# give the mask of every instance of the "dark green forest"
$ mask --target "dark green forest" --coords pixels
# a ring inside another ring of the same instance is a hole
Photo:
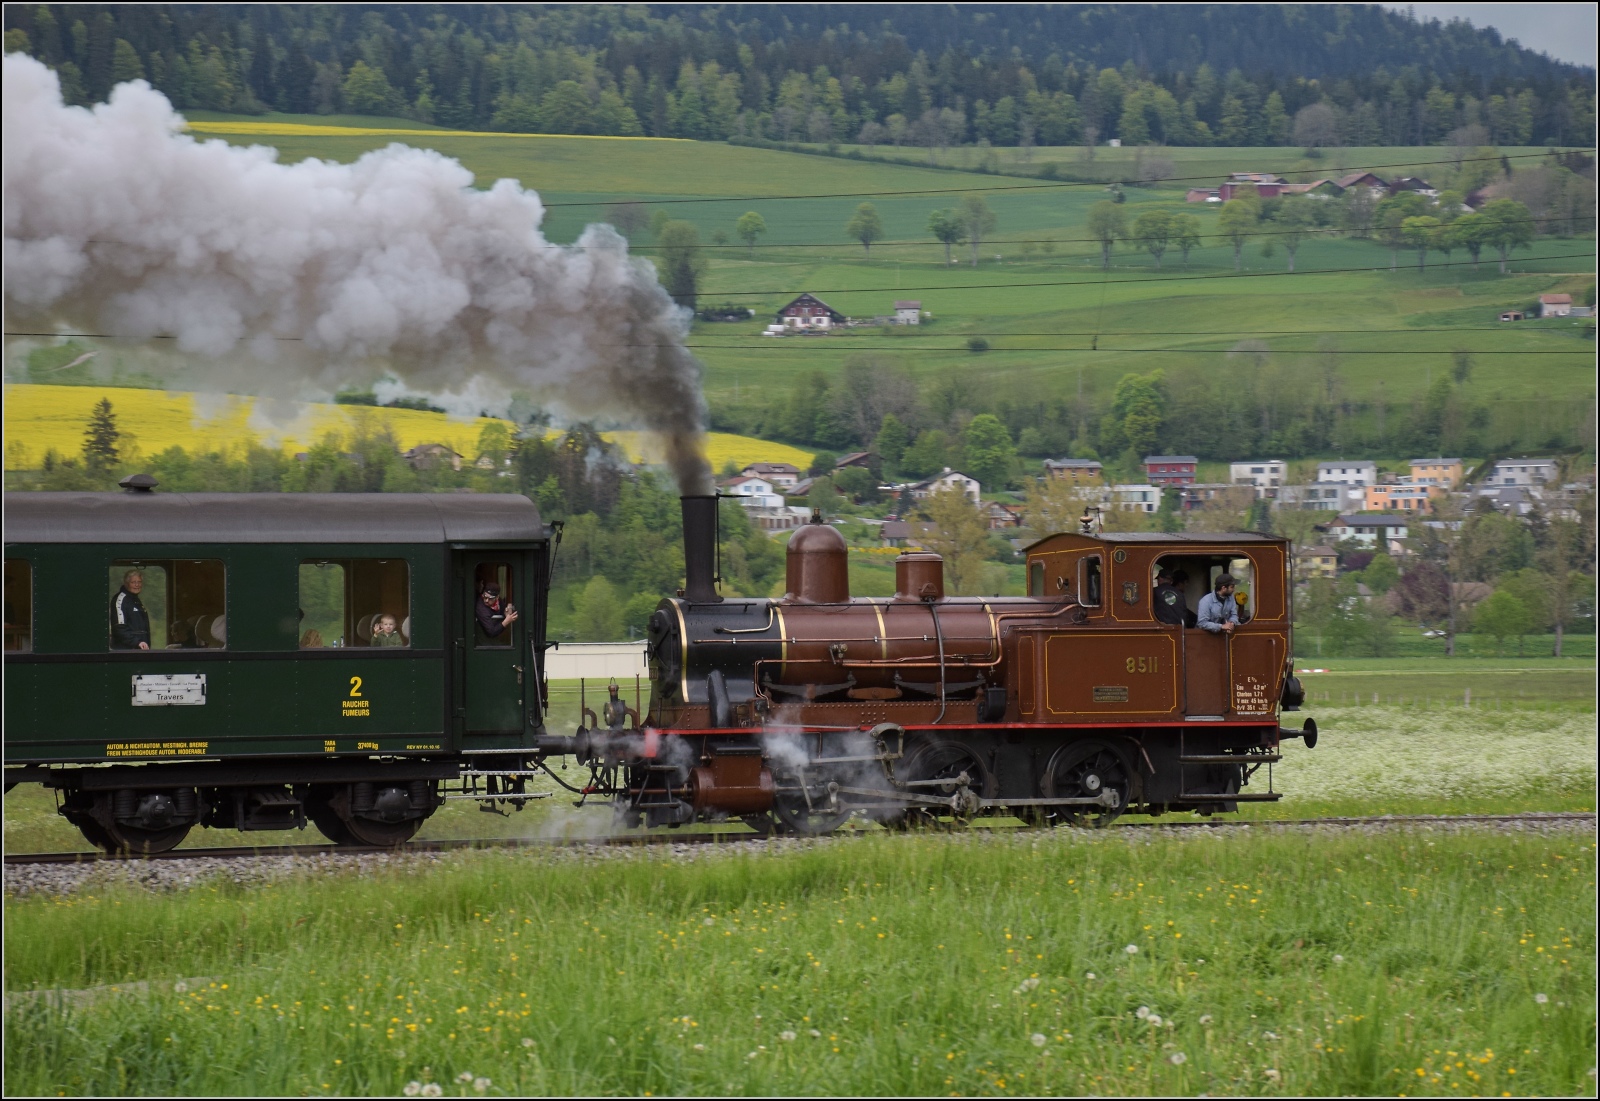
[[[1128,145],[1431,145],[1469,126],[1499,145],[1588,143],[1594,128],[1594,71],[1558,62],[1464,23],[1425,22],[1371,5],[916,5],[13,5],[5,6],[5,49],[30,53],[55,68],[72,103],[99,102],[117,82],[143,77],[184,110],[363,114],[498,131],[905,145],[1069,145],[1118,138]]]

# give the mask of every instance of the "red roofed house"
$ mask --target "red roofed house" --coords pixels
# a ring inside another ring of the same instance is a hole
[[[1572,299],[1570,294],[1543,294],[1539,296],[1540,318],[1569,316],[1572,311]]]
[[[778,312],[778,322],[788,329],[801,330],[826,330],[845,321],[846,317],[809,293],[803,293]]]
[[[1218,189],[1218,195],[1225,202],[1241,196],[1256,193],[1262,198],[1269,198],[1278,196],[1288,182],[1285,178],[1269,173],[1236,172],[1231,174],[1228,180],[1221,184]]]
[[[1356,172],[1340,178],[1334,181],[1337,186],[1346,190],[1358,186],[1363,186],[1377,193],[1387,193],[1389,185],[1386,181],[1370,172]]]
[[[1187,485],[1194,484],[1196,467],[1198,461],[1197,457],[1190,455],[1151,455],[1145,457],[1143,463],[1149,482],[1154,485]]]

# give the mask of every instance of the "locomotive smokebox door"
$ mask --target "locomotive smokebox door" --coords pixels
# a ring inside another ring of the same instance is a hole
[[[490,748],[519,745],[524,738],[528,701],[538,699],[537,667],[531,659],[530,634],[537,620],[526,551],[514,549],[461,552],[457,572],[457,609],[453,621],[461,625],[456,638],[456,715],[463,720],[469,747]]]

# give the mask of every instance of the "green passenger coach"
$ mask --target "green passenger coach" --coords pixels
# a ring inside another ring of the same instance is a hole
[[[553,534],[530,500],[517,495],[157,494],[147,475],[126,479],[124,493],[12,493],[5,497],[4,631],[6,787],[34,781],[55,789],[61,812],[102,849],[153,852],[173,848],[195,825],[246,830],[303,828],[308,820],[338,843],[390,845],[408,840],[442,801],[447,781],[522,771],[522,755],[543,735],[545,621]]]

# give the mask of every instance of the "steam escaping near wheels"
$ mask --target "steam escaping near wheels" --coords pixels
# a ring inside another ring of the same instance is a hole
[[[573,247],[550,244],[539,230],[545,211],[537,194],[506,178],[479,192],[465,166],[435,152],[393,144],[346,165],[315,159],[280,165],[276,150],[193,139],[165,97],[140,80],[115,87],[107,102],[88,109],[64,106],[56,73],[23,54],[4,57],[4,273],[8,328],[36,332],[76,331],[146,340],[165,336],[175,352],[206,357],[208,389],[300,398],[371,385],[388,373],[461,415],[508,410],[514,397],[545,403],[568,415],[632,423],[658,434],[683,493],[714,492],[702,441],[706,414],[696,362],[683,345],[688,318],[610,227],[592,224]]]

